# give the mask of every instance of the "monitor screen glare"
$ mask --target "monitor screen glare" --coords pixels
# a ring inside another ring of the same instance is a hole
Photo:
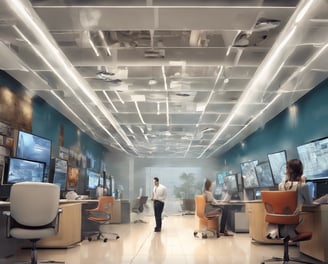
[[[18,135],[18,139],[16,157],[24,159],[34,160],[36,161],[45,162],[47,166],[48,167],[50,163],[51,151],[51,140],[31,134],[23,131],[19,131]]]
[[[88,177],[88,189],[91,190],[95,190],[97,187],[99,183],[100,178],[100,174],[88,169],[87,173]]]
[[[64,190],[66,189],[67,179],[67,171],[68,169],[67,162],[68,161],[57,158],[55,160],[54,178],[53,183],[54,183],[60,186],[60,190]]]
[[[272,173],[273,178],[275,183],[278,184],[285,181],[286,169],[286,164],[287,160],[286,153],[285,151],[278,151],[280,152],[272,153],[268,154],[268,158]]]
[[[309,180],[317,180],[328,179],[328,138],[324,138],[297,147],[299,157],[303,164],[304,168],[303,173],[307,178]]]
[[[258,163],[257,159],[253,161],[250,161],[241,163],[241,172],[244,184],[244,188],[247,189],[255,188],[259,187],[259,183],[256,175],[255,168],[255,167]]]
[[[237,175],[233,174],[234,175],[229,175],[224,178],[224,188],[226,188],[226,191],[231,195],[237,193],[238,193],[238,186],[237,179]]]
[[[10,158],[9,163],[7,181],[5,181],[9,184],[13,184],[14,183],[27,181],[36,182],[42,182],[43,180],[44,175],[45,163],[41,162],[27,160],[16,158]]]
[[[274,184],[272,175],[270,167],[269,162],[262,162],[255,166],[255,168],[259,184],[260,187],[274,187]]]

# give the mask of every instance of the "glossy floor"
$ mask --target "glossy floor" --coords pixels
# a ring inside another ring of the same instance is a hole
[[[193,236],[194,226],[194,216],[186,215],[182,216],[169,216],[164,218],[162,232],[158,233],[153,232],[154,224],[154,219],[151,217],[145,217],[146,223],[114,224],[106,227],[107,230],[117,232],[121,237],[117,240],[109,240],[106,244],[102,241],[91,241],[85,240],[75,247],[68,249],[52,249],[54,250],[43,249],[38,251],[39,260],[51,260],[64,261],[68,264],[89,264],[130,263],[137,264],[154,263],[159,264],[166,263],[170,264],[174,263],[179,264],[186,263],[190,264],[229,263],[244,264],[248,263],[252,264],[259,263],[264,259],[274,256],[282,256],[283,247],[280,245],[262,245],[252,242],[248,233],[238,233],[231,237],[210,238],[206,239],[196,238]],[[1,260],[0,263],[14,263],[29,258],[29,250],[20,250],[17,255],[5,260]],[[299,253],[298,248],[294,246],[290,248],[290,256],[297,257],[301,257],[305,260],[310,260],[315,263],[319,263]]]

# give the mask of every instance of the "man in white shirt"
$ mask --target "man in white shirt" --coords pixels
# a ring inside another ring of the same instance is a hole
[[[159,183],[159,179],[156,177],[154,177],[154,186],[152,196],[152,200],[154,204],[154,209],[155,219],[156,225],[154,231],[157,232],[161,232],[162,222],[162,214],[164,207],[164,203],[166,199],[167,195],[166,188],[165,186]]]

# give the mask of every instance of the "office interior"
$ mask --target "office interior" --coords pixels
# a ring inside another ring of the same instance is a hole
[[[327,1],[296,1],[229,3],[222,1],[200,3],[196,1],[179,2],[172,5],[164,1],[137,1],[137,4],[99,1],[91,3],[44,1],[2,1],[0,15],[5,22],[0,27],[0,53],[3,59],[0,63],[0,135],[1,176],[0,195],[1,202],[8,201],[11,185],[9,167],[16,162],[36,162],[42,171],[38,181],[54,182],[58,175],[61,188],[62,206],[69,216],[62,224],[67,237],[40,242],[39,257],[61,259],[69,263],[89,263],[93,258],[98,263],[170,263],[175,260],[184,263],[258,263],[273,255],[282,256],[282,242],[269,240],[265,237],[264,220],[264,210],[259,191],[266,189],[275,190],[278,183],[272,175],[266,186],[246,186],[241,164],[252,161],[270,166],[269,155],[282,152],[287,159],[300,158],[302,147],[314,141],[325,148],[325,139],[328,135],[327,112],[328,85],[326,59],[327,55]],[[221,200],[224,179],[229,176],[235,185],[232,200],[237,202],[231,206],[228,227],[235,236],[203,239],[192,235],[196,226],[194,196],[202,193],[204,180],[208,178],[215,182],[214,196]],[[290,254],[317,263],[328,263],[327,230],[324,224],[328,220],[327,203],[304,212],[308,226],[314,233],[312,241],[301,242],[291,247]],[[84,230],[88,226],[84,211],[95,206],[99,193],[98,185],[102,185],[101,194],[115,197],[115,214],[107,228],[118,233],[121,238],[106,242],[84,240]],[[164,227],[161,233],[153,234],[154,218],[150,198],[153,187],[153,177],[158,177],[167,188],[168,196],[164,211]],[[0,263],[11,263],[29,256],[29,251],[22,248],[23,242],[5,238],[5,217],[1,214]],[[307,177],[314,200],[328,193],[328,162],[325,162],[319,176]],[[136,215],[132,211],[132,205],[140,196],[149,196],[142,216],[146,223],[134,223]],[[37,140],[31,149],[41,148],[45,156],[27,153],[29,137]],[[19,10],[28,10],[34,21],[18,14]],[[208,17],[198,20],[190,20],[179,13],[184,12],[192,17]],[[58,48],[58,62],[50,53],[52,47]],[[8,210],[9,205],[0,203],[0,211]],[[79,40],[68,33],[79,32]],[[122,22],[122,17],[132,16],[131,20]],[[110,16],[110,26],[102,16]],[[67,203],[67,197],[79,202]],[[47,42],[38,37],[44,33]],[[75,41],[79,46],[69,46]],[[59,10],[63,19],[58,19]]]

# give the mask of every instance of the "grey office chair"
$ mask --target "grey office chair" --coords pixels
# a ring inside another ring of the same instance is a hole
[[[13,237],[17,239],[23,239],[32,241],[31,256],[31,264],[37,264],[37,254],[36,245],[37,241],[43,238],[54,236],[58,232],[59,222],[59,217],[61,210],[59,207],[59,199],[60,191],[58,186],[50,183],[28,182],[21,182],[13,185],[10,194],[10,211],[4,212],[4,214],[8,216],[7,221],[7,233],[8,237]],[[43,263],[65,263],[63,262],[48,261],[50,262],[40,262]]]
[[[148,223],[142,219],[142,214],[144,210],[144,207],[148,199],[148,196],[141,196],[141,197],[136,199],[133,204],[132,208],[132,212],[135,213],[136,213],[137,217],[134,223]]]

